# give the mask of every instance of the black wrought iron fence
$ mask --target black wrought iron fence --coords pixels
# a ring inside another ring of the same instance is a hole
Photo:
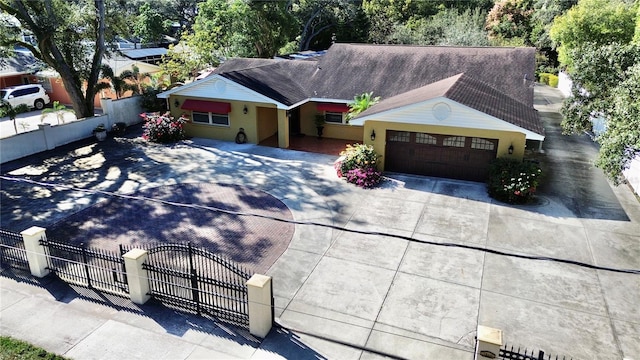
[[[205,249],[193,247],[189,244],[162,244],[147,249],[149,254],[147,261],[142,267],[147,270],[149,280],[151,296],[170,306],[199,314],[207,314],[227,323],[246,328],[249,326],[248,308],[248,294],[246,282],[251,276],[249,272],[237,264]]]
[[[529,352],[527,349],[521,350],[521,348],[517,348],[517,350],[512,346],[509,348],[506,344],[499,350],[499,358],[502,359],[509,360],[513,359],[518,360],[569,360],[565,357],[560,358],[557,354],[554,358],[550,354],[545,355],[545,352],[539,349],[537,353],[533,350]]]
[[[149,295],[163,303],[179,310],[212,316],[222,321],[245,328],[249,327],[247,282],[253,274],[232,261],[205,249],[194,247],[190,244],[160,244],[153,246],[147,246],[148,258],[143,267],[147,272],[150,290]],[[87,287],[125,297],[129,292],[123,255],[133,247],[120,245],[119,252],[113,252],[43,238],[39,243],[43,246],[47,261],[47,269],[64,282]],[[21,234],[0,229],[0,260],[3,266],[18,267],[25,270],[30,270]]]
[[[0,268],[5,269],[6,267],[23,270],[29,270],[29,267],[26,250],[24,246],[23,238],[20,233],[14,232],[8,230],[0,229]]]
[[[128,295],[128,287],[122,254],[122,246],[119,253],[93,248],[88,248],[83,245],[75,245],[44,239],[39,242],[45,247],[47,255],[48,269],[65,282],[96,289],[118,295]]]

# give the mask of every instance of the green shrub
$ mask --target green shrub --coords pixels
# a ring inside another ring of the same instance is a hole
[[[540,73],[539,76],[539,82],[545,84],[549,85],[549,73]]]
[[[340,153],[341,159],[334,164],[338,177],[344,178],[349,182],[361,187],[368,188],[376,186],[382,179],[381,173],[377,169],[377,161],[380,157],[375,151],[371,145],[357,144],[352,145],[347,145],[346,149]]]
[[[175,118],[168,112],[164,114],[154,113],[143,113],[139,115],[144,119],[143,130],[143,139],[154,142],[161,143],[166,143],[178,141],[185,138],[185,133],[183,127],[187,120],[185,117]]]
[[[512,204],[521,204],[526,203],[532,200],[540,180],[541,170],[537,163],[529,162],[524,162],[508,158],[496,158],[489,166],[488,192],[491,197],[504,202]]]
[[[558,83],[558,76],[550,73],[540,73],[539,76],[539,82],[553,87],[557,87]]]

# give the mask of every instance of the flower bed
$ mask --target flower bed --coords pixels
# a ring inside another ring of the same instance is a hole
[[[185,138],[184,125],[187,121],[186,117],[175,118],[168,112],[161,115],[160,113],[143,113],[139,115],[144,119],[143,132],[143,138],[149,141],[161,143],[166,143],[178,141]]]
[[[533,199],[536,189],[539,183],[542,172],[540,168],[537,164],[530,162],[522,162],[517,160],[502,158],[498,158],[493,161],[489,168],[488,193],[492,198],[512,204],[521,204],[529,202]]]
[[[333,164],[339,178],[343,178],[348,182],[364,188],[372,188],[379,184],[382,179],[381,172],[377,170],[377,161],[380,157],[374,150],[371,145],[355,144],[353,145],[347,145],[347,148],[341,152],[341,158]]]

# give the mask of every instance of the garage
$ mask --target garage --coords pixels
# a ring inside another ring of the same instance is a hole
[[[497,156],[498,140],[484,138],[454,135],[447,135],[402,131],[387,130],[386,135],[387,141],[385,155],[385,170],[390,171],[429,176],[450,178],[475,181],[485,181],[488,174],[488,164]]]

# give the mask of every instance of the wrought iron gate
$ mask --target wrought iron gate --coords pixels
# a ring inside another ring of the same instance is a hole
[[[148,260],[142,267],[148,271],[151,296],[170,306],[199,314],[206,314],[228,323],[245,328],[249,327],[248,308],[248,298],[246,282],[251,276],[246,270],[233,262],[204,249],[193,247],[189,244],[165,244],[148,249]]]
[[[539,350],[537,354],[532,350],[529,352],[526,348],[523,352],[519,347],[516,351],[512,345],[509,349],[506,344],[499,350],[499,358],[506,360],[512,359],[519,360],[561,360],[557,354],[554,358],[550,354],[545,355],[545,351]],[[563,355],[562,360],[568,360]]]
[[[65,282],[96,289],[118,295],[128,295],[128,287],[122,254],[122,246],[119,253],[98,249],[86,248],[83,244],[79,246],[48,240],[39,241],[45,248],[47,253],[48,269]]]
[[[29,270],[29,266],[27,258],[27,254],[25,249],[22,235],[19,233],[13,232],[6,230],[0,229],[0,268],[4,269],[5,267],[9,267],[22,270]]]

